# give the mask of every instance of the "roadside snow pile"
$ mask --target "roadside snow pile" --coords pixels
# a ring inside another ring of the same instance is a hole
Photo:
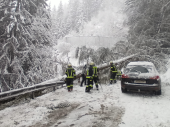
[[[162,82],[166,83],[170,83],[170,69],[168,69],[166,73],[161,76]]]
[[[161,76],[161,81],[167,84],[170,84],[170,59],[167,65],[168,69],[166,73],[162,75]]]

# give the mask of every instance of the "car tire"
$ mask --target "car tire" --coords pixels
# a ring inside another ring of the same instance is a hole
[[[127,91],[126,87],[125,89],[121,87],[121,89],[122,93],[126,93]]]
[[[157,91],[156,90],[156,95],[161,95],[161,90]]]

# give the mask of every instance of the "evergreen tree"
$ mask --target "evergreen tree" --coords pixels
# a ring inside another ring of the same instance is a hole
[[[57,21],[57,27],[56,25],[57,29],[57,35],[58,33],[57,38],[63,37],[64,36],[63,27],[63,20],[64,18],[63,7],[61,0],[57,11],[56,17],[57,15],[56,23]]]
[[[128,9],[127,10],[129,18],[130,31],[129,32],[129,42],[133,45],[136,50],[136,52],[140,52],[143,55],[147,56],[151,56],[152,57],[147,57],[147,60],[151,59],[157,66],[158,67],[166,64],[166,58],[169,56],[170,50],[168,49],[170,45],[169,40],[169,32],[170,32],[168,28],[170,14],[169,16],[170,4],[168,0],[163,1],[161,0],[148,0],[150,1],[144,0],[139,1],[137,0],[127,0]],[[165,68],[161,68],[162,71],[166,70]],[[157,62],[157,61],[161,61],[162,62]]]
[[[37,83],[41,82],[45,76],[40,77],[36,76],[42,71],[48,71],[49,68],[43,67],[44,59],[48,57],[42,53],[43,49],[47,49],[46,46],[51,46],[51,33],[49,33],[49,29],[51,28],[49,16],[46,7],[47,5],[45,0],[38,0],[36,1],[32,0],[26,1],[28,0],[5,0],[0,2],[0,22],[1,26],[0,33],[1,38],[0,45],[0,63],[1,63],[0,67],[2,78],[2,91],[5,91],[11,89],[28,86]]]

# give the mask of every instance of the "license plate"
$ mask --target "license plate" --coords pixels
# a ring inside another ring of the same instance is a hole
[[[134,80],[134,83],[146,83],[146,81],[144,80]]]

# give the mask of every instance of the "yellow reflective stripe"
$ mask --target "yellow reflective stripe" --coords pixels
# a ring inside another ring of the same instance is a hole
[[[92,87],[94,86],[92,85],[88,85]]]
[[[71,86],[66,86],[69,88]]]
[[[116,71],[111,71],[114,72],[118,72]]]
[[[93,79],[94,78],[90,76],[86,76],[86,78],[91,79],[89,78]]]
[[[70,87],[72,86],[74,85],[70,85]]]
[[[89,70],[87,70],[87,75],[89,75]]]
[[[109,79],[112,80],[114,79]]]
[[[115,70],[117,70],[116,67],[115,66],[111,66],[111,70],[113,68],[115,68]]]
[[[93,74],[96,75],[97,73],[97,67],[93,67]]]

